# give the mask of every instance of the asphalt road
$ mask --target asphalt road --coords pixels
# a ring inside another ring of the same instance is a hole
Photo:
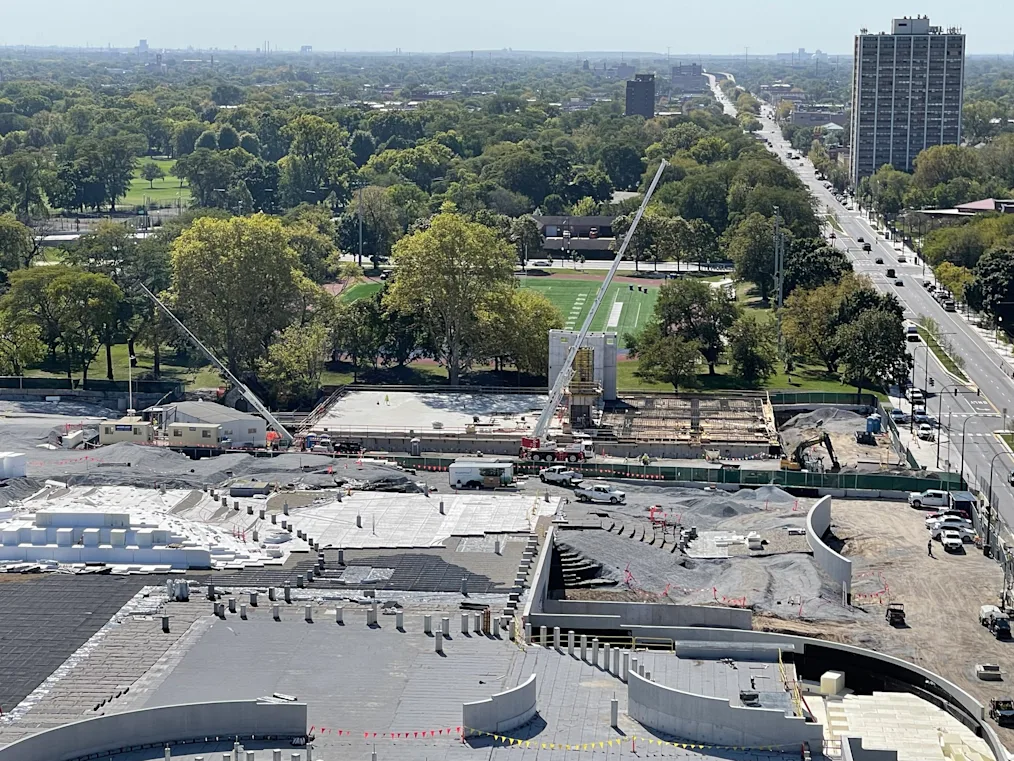
[[[771,148],[804,182],[817,200],[819,213],[834,214],[842,232],[826,225],[826,232],[835,234],[834,244],[848,253],[856,271],[868,275],[878,289],[895,294],[904,306],[906,318],[930,317],[941,326],[941,331],[964,362],[964,370],[969,379],[967,384],[950,375],[922,342],[910,344],[915,362],[914,383],[928,393],[927,412],[940,422],[942,431],[939,462],[934,456],[923,456],[922,464],[931,469],[960,469],[963,452],[965,478],[971,483],[988,483],[992,464],[993,474],[992,484],[995,506],[1007,526],[1014,526],[1014,491],[1008,483],[1014,461],[994,432],[1001,430],[1003,412],[1014,413],[1014,371],[967,321],[957,313],[947,313],[922,284],[925,278],[933,279],[931,271],[916,263],[914,253],[908,250],[895,250],[896,245],[878,233],[862,211],[842,204],[816,178],[812,164],[806,159],[787,160],[787,152],[796,152],[783,140],[779,129],[770,117],[762,117],[763,130],[760,136],[771,141]],[[712,88],[729,113],[731,106],[718,89]],[[863,252],[859,237],[871,244],[871,252]],[[898,278],[887,279],[887,268],[894,268]],[[897,258],[903,252],[907,261],[902,265]],[[929,378],[934,380],[934,388],[927,388]],[[882,266],[875,263],[877,258],[884,260]]]

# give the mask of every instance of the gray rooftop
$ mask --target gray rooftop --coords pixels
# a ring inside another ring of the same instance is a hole
[[[263,423],[263,419],[251,414],[213,402],[185,401],[162,406],[166,409],[173,408],[179,412],[205,421],[212,424],[242,420],[259,421]]]

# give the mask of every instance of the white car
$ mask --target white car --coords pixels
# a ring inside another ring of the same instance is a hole
[[[625,501],[625,493],[617,489],[611,484],[604,482],[592,482],[579,485],[575,490],[575,495],[578,501],[603,503],[618,504]]]
[[[940,529],[973,528],[971,521],[967,519],[950,516],[938,519],[927,519],[926,524],[927,529],[934,531]]]
[[[963,543],[961,537],[957,531],[949,530],[944,530],[940,535],[939,539],[945,551],[954,553],[963,552]]]
[[[949,496],[948,492],[941,490],[928,490],[923,492],[913,492],[909,494],[908,501],[911,507],[918,509],[925,507],[949,507]]]
[[[966,543],[973,543],[977,533],[970,526],[957,526],[955,527],[949,526],[933,529],[932,532],[932,538],[936,540],[941,540],[941,535],[949,533],[956,533],[962,541]]]
[[[935,434],[932,426],[927,423],[922,423],[919,427],[917,433],[918,438],[927,441],[935,441]]]
[[[542,469],[539,473],[540,480],[544,483],[549,483],[558,484],[566,486],[574,486],[583,480],[583,476],[579,473],[565,466],[559,465]]]
[[[539,267],[548,267],[552,266],[550,262],[545,260],[540,260],[530,263],[534,266]]]
[[[921,389],[914,387],[910,387],[905,390],[905,398],[914,405],[920,404],[924,404],[925,397]]]

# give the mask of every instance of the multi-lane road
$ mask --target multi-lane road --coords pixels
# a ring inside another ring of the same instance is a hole
[[[763,115],[761,137],[769,141],[770,147],[797,175],[816,198],[819,213],[835,217],[839,230],[827,224],[826,233],[835,235],[834,244],[848,253],[856,272],[868,275],[878,289],[895,294],[903,305],[907,319],[931,318],[939,324],[946,339],[963,361],[968,382],[964,383],[949,374],[922,342],[910,344],[915,362],[915,383],[928,393],[927,413],[938,419],[943,437],[939,465],[936,461],[935,448],[921,447],[920,462],[931,469],[948,467],[946,442],[950,439],[950,469],[956,471],[961,465],[961,452],[963,447],[965,477],[970,482],[988,481],[992,466],[994,502],[1007,526],[1014,526],[1014,491],[1008,482],[1014,461],[994,432],[1002,429],[1004,412],[1014,414],[1014,370],[962,315],[945,311],[923,284],[925,277],[933,279],[929,269],[917,264],[911,251],[894,250],[896,245],[879,234],[863,212],[839,202],[816,176],[812,164],[806,159],[788,159],[788,153],[797,153],[782,138],[780,130],[771,118]],[[717,87],[712,88],[728,114],[735,110]],[[871,251],[865,252],[859,238],[872,245]],[[887,278],[887,268],[895,269],[896,278]],[[928,379],[934,380],[933,388],[924,388]],[[898,257],[904,253],[907,262],[899,264]]]

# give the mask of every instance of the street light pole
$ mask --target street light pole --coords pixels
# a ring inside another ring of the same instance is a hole
[[[970,414],[965,420],[962,426],[962,436],[960,460],[960,466],[959,477],[963,477],[965,438],[965,428],[971,419],[979,417],[993,417],[992,413],[983,413],[981,414]]]
[[[942,401],[945,392],[951,389],[955,389],[955,396],[957,396],[957,388],[964,384],[951,384],[941,389],[938,393],[938,413],[936,418],[938,429],[936,453],[936,466],[939,470],[940,442],[941,436],[939,435],[940,431],[940,426],[942,414]],[[947,429],[950,434],[950,425],[948,424]]]
[[[998,456],[1010,454],[1005,450],[995,453],[990,463],[990,473],[988,493],[988,506],[986,512],[986,536],[983,548],[983,552],[989,557],[992,557],[991,546],[991,537],[993,502],[992,482],[994,469],[994,462]]]

